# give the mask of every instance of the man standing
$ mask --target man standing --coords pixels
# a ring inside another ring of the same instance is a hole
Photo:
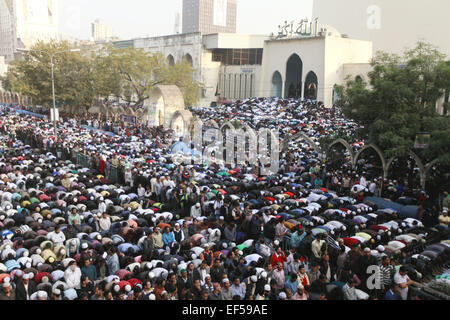
[[[234,282],[230,289],[232,297],[236,296],[240,296],[241,300],[244,300],[246,291],[244,285],[240,283],[240,281],[239,277],[234,278]]]
[[[233,295],[230,289],[230,284],[229,279],[225,278],[222,282],[223,283],[223,287],[221,291],[222,296],[223,300],[232,300]],[[244,291],[245,293],[245,290]]]
[[[142,244],[143,252],[143,257],[142,257],[144,261],[151,261],[153,255],[154,247],[153,236],[153,232],[151,229],[148,233],[147,237],[143,240]]]
[[[63,245],[66,238],[63,232],[61,232],[61,228],[60,225],[57,225],[54,232],[51,232],[47,234],[47,239],[48,239],[53,242],[54,246],[56,247],[59,245]]]
[[[383,256],[381,261],[380,270],[380,275],[381,289],[384,294],[390,287],[391,285],[391,280],[393,275],[395,271],[394,267],[392,266],[390,262],[390,258],[387,256]]]
[[[323,240],[321,235],[318,235],[313,241],[311,245],[311,249],[315,259],[318,261],[320,261],[322,257],[322,245],[326,242]]]
[[[407,300],[408,296],[409,284],[410,286],[413,282],[408,276],[407,274],[408,272],[405,267],[401,266],[399,270],[395,275],[394,278],[394,282],[399,285],[399,289],[402,300]]]
[[[285,275],[282,264],[279,262],[278,261],[277,266],[273,273],[273,278],[276,280],[277,284],[277,289],[280,290],[284,289],[285,285]]]
[[[16,286],[16,299],[19,300],[30,300],[30,296],[35,292],[37,291],[36,286],[36,285],[33,280],[30,280],[31,276],[30,274],[25,274],[22,276],[23,277],[18,279]]]

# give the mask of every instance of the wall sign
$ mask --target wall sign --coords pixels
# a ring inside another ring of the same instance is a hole
[[[283,25],[279,25],[278,28],[279,28],[278,33],[276,39],[288,38],[303,37],[316,37],[319,32],[319,19],[315,18],[311,21],[307,18],[303,19],[297,24],[292,20],[289,24],[286,20]]]

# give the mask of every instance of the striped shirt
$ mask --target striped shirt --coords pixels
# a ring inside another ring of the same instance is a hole
[[[394,268],[392,265],[388,265],[386,266],[380,265],[380,280],[382,288],[385,289],[389,288],[389,287],[391,283],[392,276],[394,273]]]

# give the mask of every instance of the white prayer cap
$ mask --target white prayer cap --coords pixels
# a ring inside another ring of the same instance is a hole
[[[377,247],[377,250],[380,252],[384,252],[385,250],[384,246],[380,245]]]
[[[266,284],[264,287],[265,292],[266,291],[270,291],[270,285]]]

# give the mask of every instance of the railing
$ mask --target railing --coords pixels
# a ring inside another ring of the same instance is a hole
[[[106,174],[106,179],[112,183],[117,183],[119,180],[119,168],[111,165],[107,171]]]
[[[87,155],[80,153],[76,153],[76,160],[77,164],[82,166],[86,168],[91,168],[91,164],[90,157]]]
[[[77,153],[75,154],[76,162],[77,164],[90,169],[98,169],[97,165],[93,164],[90,157],[89,156],[82,153]],[[109,182],[114,184],[115,183],[119,182],[119,167],[114,166],[110,165],[108,169],[107,169],[105,173],[105,177]]]

